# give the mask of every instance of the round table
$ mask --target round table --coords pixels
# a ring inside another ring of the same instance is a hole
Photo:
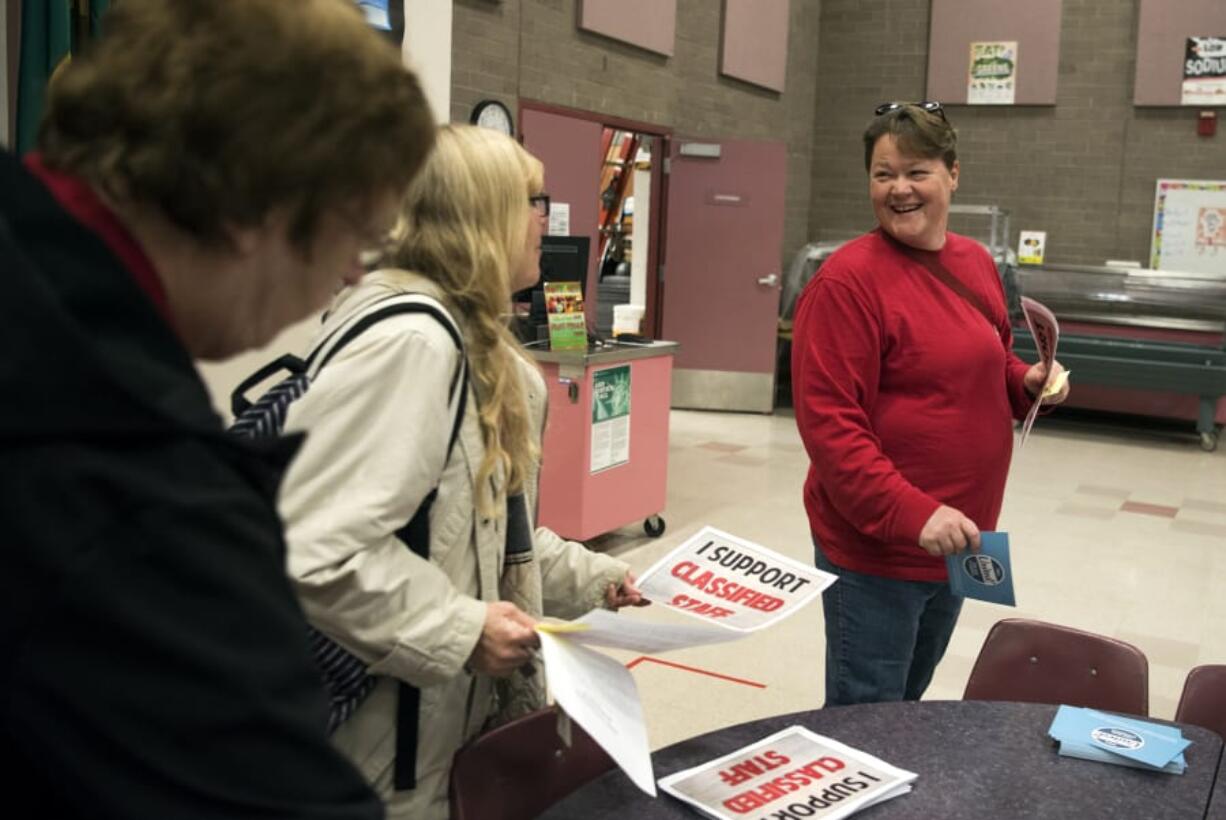
[[[1208,811],[1205,816],[1205,820],[1226,820],[1226,750],[1224,750],[1222,761],[1219,766],[1216,782]]]
[[[1183,735],[1194,742],[1186,751],[1187,770],[1184,775],[1173,775],[1059,756],[1046,732],[1057,709],[1053,705],[973,701],[923,701],[858,705],[783,715],[729,727],[669,746],[652,754],[656,779],[719,757],[792,725],[800,725],[918,774],[911,793],[866,809],[857,816],[873,818],[939,818],[943,820],[1027,818],[1146,818],[1204,818],[1222,758],[1223,742],[1213,731],[1182,724]],[[541,817],[553,819],[696,818],[698,811],[664,793],[654,799],[639,790],[617,769],[577,790]]]

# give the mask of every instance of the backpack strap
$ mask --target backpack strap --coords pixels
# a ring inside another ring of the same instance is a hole
[[[278,372],[284,371],[291,376],[302,375],[306,370],[306,362],[291,354],[286,354],[265,365],[246,378],[235,387],[231,394],[231,409],[232,415],[236,420],[254,404],[246,396],[247,391],[262,383]]]
[[[444,463],[449,459],[459,435],[467,409],[468,365],[462,338],[452,319],[435,300],[422,296],[403,298],[399,295],[379,300],[373,309],[368,309],[343,329],[337,331],[312,352],[307,361],[308,372],[316,373],[349,343],[372,325],[389,316],[407,313],[423,313],[433,316],[448,332],[461,354],[460,362],[450,384],[450,402],[456,409]],[[394,789],[399,790],[415,789],[421,694],[419,688],[400,680],[396,722],[397,728],[394,765]],[[429,560],[430,531],[429,516],[438,494],[437,484],[423,500],[410,521],[395,533],[396,537],[422,559]],[[335,344],[327,343],[334,338]]]
[[[421,693],[419,688],[400,680],[396,723],[397,727],[393,771],[394,788],[399,791],[415,789],[416,785],[416,770],[420,715]],[[430,512],[438,494],[437,485],[423,500],[411,520],[394,535],[421,559],[429,560],[430,530]],[[458,438],[465,417],[467,404],[467,359],[462,361],[464,372],[458,387],[457,410],[448,443],[447,461]],[[457,386],[453,379],[452,392],[454,396]]]

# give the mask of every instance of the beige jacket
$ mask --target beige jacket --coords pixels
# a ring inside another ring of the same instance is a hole
[[[387,677],[333,738],[389,803],[389,817],[446,818],[447,780],[453,752],[482,729],[494,707],[492,680],[463,671],[482,629],[487,601],[498,600],[505,546],[505,518],[477,515],[475,477],[484,453],[475,397],[470,388],[461,433],[448,459],[446,450],[456,407],[449,405],[449,389],[460,355],[447,331],[430,315],[412,314],[389,317],[368,329],[323,368],[307,393],[291,405],[285,429],[308,432],[307,440],[287,475],[279,504],[287,529],[289,570],[310,623],[370,664],[370,672]],[[538,527],[533,543],[546,614],[570,619],[602,604],[604,588],[623,577],[628,565]],[[394,677],[422,688],[416,790],[393,793],[391,787],[397,693]],[[372,301],[398,291],[439,295],[437,288],[423,278],[403,272],[379,272],[338,297],[319,337],[325,337]],[[422,560],[394,536],[436,484],[440,490],[430,514],[430,561]],[[530,407],[539,437],[545,416],[546,389],[540,373],[525,361]],[[528,507],[535,510],[536,476],[531,477]],[[499,492],[493,509],[506,508]]]

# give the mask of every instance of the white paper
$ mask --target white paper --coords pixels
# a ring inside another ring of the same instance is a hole
[[[655,564],[640,577],[638,585],[644,595],[655,603],[737,632],[746,633],[760,630],[789,616],[810,602],[836,580],[836,576],[803,564],[760,545],[736,537],[711,527],[705,527]]]
[[[653,796],[656,792],[649,744],[641,705],[633,677],[621,663],[549,632],[540,632],[540,638],[549,687],[558,705],[596,741],[640,789]]]
[[[769,817],[785,811],[787,816],[818,816],[831,820],[844,818],[871,805],[908,793],[917,774],[892,766],[879,758],[794,725],[753,744],[699,766],[662,778],[658,784],[665,792],[692,805],[705,814],[723,820]]]
[[[1054,378],[1053,367],[1059,335],[1059,327],[1055,316],[1043,305],[1035,300],[1022,296],[1021,303],[1027,326],[1034,340],[1041,362],[1047,365],[1047,377],[1037,399],[1033,404],[1022,426],[1019,448],[1025,444],[1038,412],[1042,405],[1042,396],[1045,395]]]
[[[551,202],[549,210],[550,210],[548,221],[548,236],[570,236],[570,207],[568,203]]]

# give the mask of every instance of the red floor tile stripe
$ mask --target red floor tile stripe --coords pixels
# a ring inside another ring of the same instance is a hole
[[[1125,501],[1120,505],[1120,510],[1126,512],[1130,512],[1168,518],[1174,518],[1177,514],[1180,508],[1163,505],[1132,501]]]
[[[649,656],[640,656],[626,665],[628,669],[632,669],[640,663],[645,661],[680,670],[708,676],[756,688],[765,689],[767,685],[753,681],[734,677],[698,668],[663,660]]]

